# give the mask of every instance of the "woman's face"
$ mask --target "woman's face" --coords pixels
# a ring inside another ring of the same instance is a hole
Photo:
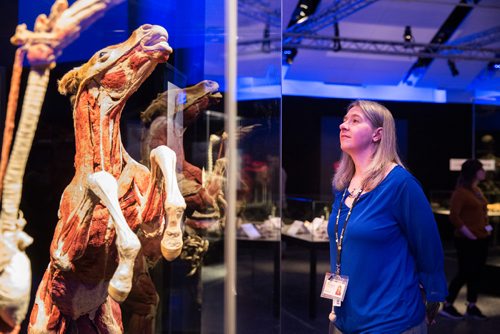
[[[479,169],[476,173],[476,176],[475,177],[478,182],[479,180],[479,182],[484,180],[486,175],[485,170],[483,168]]]
[[[373,143],[380,140],[380,128],[374,128],[359,106],[354,106],[348,111],[339,127],[340,129],[340,144],[343,151],[351,155],[362,152],[372,147]]]

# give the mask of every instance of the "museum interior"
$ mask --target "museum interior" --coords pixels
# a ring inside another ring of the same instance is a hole
[[[0,333],[333,333],[330,321],[331,300],[321,297],[326,272],[332,271],[328,230],[334,199],[332,181],[342,155],[340,129],[350,103],[359,99],[379,102],[390,110],[395,120],[398,152],[405,167],[418,181],[432,211],[442,245],[446,278],[449,283],[458,270],[454,227],[450,221],[450,200],[465,159],[481,160],[486,176],[478,185],[486,200],[489,226],[488,255],[480,283],[478,305],[488,320],[484,321],[468,317],[453,320],[438,314],[428,331],[433,334],[499,333],[500,324],[500,0],[14,0],[0,2],[0,127],[3,138],[0,168],[0,233]],[[466,312],[466,286],[462,288],[454,304],[460,313]]]

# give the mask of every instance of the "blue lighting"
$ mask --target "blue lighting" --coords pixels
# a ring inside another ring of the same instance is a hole
[[[139,26],[146,23],[160,25],[167,29],[169,36],[169,43],[174,49],[173,59],[175,68],[181,73],[184,80],[183,85],[197,83],[205,78],[204,69],[206,24],[205,1],[193,0],[171,0],[167,1],[149,0],[140,0],[136,1],[126,1],[114,7],[80,34],[77,40],[64,49],[57,62],[79,62],[87,60],[99,49],[122,42],[128,38],[131,32]],[[32,30],[37,16],[41,14],[49,15],[52,1],[19,0],[18,23],[27,23],[28,29]],[[76,0],[69,0],[67,5],[71,6]],[[219,57],[218,64],[223,64],[222,58]],[[223,7],[223,3],[215,8]],[[220,15],[222,21],[224,15]]]
[[[95,52],[104,47],[122,42],[129,37],[128,20],[128,5],[126,1],[110,10],[101,18],[96,21],[87,29],[72,43],[63,50],[62,54],[56,62],[80,61],[89,59]],[[18,24],[25,23],[30,31],[32,31],[37,16],[41,14],[49,15],[53,1],[18,0]],[[71,6],[75,1],[69,0],[67,5]]]

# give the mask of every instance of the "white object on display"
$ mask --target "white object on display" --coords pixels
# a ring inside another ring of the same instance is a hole
[[[301,232],[305,231],[303,230],[307,231],[307,230],[304,225],[304,223],[303,221],[295,220],[290,226],[287,231],[286,233],[289,235],[294,236]]]
[[[245,223],[241,225],[241,228],[245,234],[249,239],[257,239],[261,238],[261,234],[259,232],[252,223]]]

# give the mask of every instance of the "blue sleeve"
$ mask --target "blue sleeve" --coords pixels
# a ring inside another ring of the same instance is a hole
[[[399,205],[395,205],[396,213],[396,218],[407,239],[411,253],[415,260],[419,280],[424,289],[427,301],[434,302],[439,301],[443,301],[447,295],[447,287],[446,278],[444,272],[444,259],[442,246],[436,222],[428,201],[424,193],[417,180],[412,177],[407,177],[402,183],[399,188],[398,195]]]

